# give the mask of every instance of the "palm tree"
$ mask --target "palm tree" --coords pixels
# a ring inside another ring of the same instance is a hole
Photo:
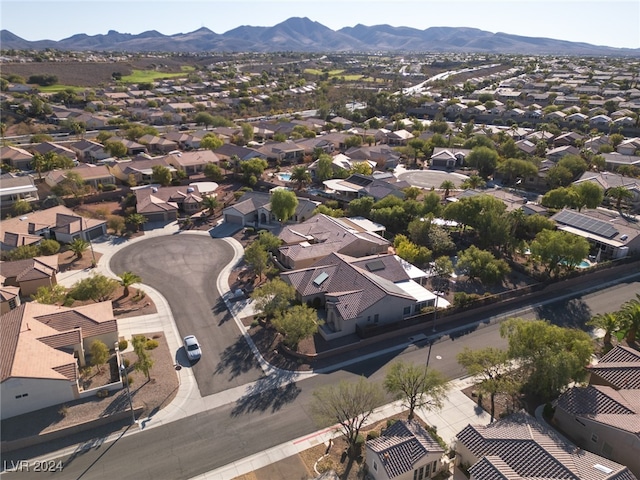
[[[88,242],[80,238],[76,238],[76,239],[72,241],[69,245],[69,249],[76,255],[78,259],[81,259],[83,253],[89,246]]]
[[[303,186],[311,182],[311,177],[308,170],[305,166],[300,165],[293,168],[290,179],[297,183],[298,190],[302,189]]]
[[[124,297],[129,297],[129,288],[132,284],[141,282],[141,277],[129,271],[126,271],[119,275],[120,280],[120,284],[124,287]]]
[[[455,188],[456,186],[453,182],[449,180],[444,180],[441,184],[439,188],[444,190],[444,197],[445,199],[449,196],[450,190]]]
[[[627,343],[631,344],[635,343],[637,332],[640,327],[640,294],[636,294],[636,298],[628,301],[624,303],[621,312],[622,319],[624,327],[627,329],[627,333],[626,337]]]
[[[219,203],[215,196],[205,196],[203,199],[202,204],[204,207],[208,209],[208,215],[210,216],[214,214],[215,213],[215,209],[219,206]]]
[[[605,313],[596,315],[589,320],[586,324],[590,326],[605,330],[603,341],[605,345],[610,346],[611,342],[612,334],[616,332],[620,329],[622,324],[620,316],[616,313]]]
[[[136,231],[139,231],[141,225],[145,223],[146,223],[147,219],[144,215],[138,213],[134,213],[129,215],[126,217],[126,222],[132,224],[136,226]]]
[[[605,196],[612,198],[616,200],[616,209],[620,210],[621,206],[623,200],[627,200],[633,198],[632,192],[627,188],[623,186],[611,187],[607,192]]]
[[[471,175],[470,177],[465,180],[464,181],[462,185],[463,188],[467,188],[472,189],[482,188],[486,185],[486,181],[481,177],[478,175]]]

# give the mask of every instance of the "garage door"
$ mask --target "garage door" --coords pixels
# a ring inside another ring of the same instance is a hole
[[[242,217],[226,214],[225,213],[224,219],[225,217],[225,222],[230,223],[243,225],[243,219]]]

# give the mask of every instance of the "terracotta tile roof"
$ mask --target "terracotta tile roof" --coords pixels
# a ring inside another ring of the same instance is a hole
[[[10,300],[19,296],[20,288],[13,286],[6,286],[2,285],[0,288],[0,301],[5,302]]]
[[[539,479],[552,480],[559,479],[594,480],[630,480],[636,478],[626,467],[584,450],[579,449],[567,442],[556,433],[526,413],[521,412],[485,426],[467,426],[457,434],[458,442],[462,444],[477,458],[489,457],[496,468],[503,464],[509,468],[504,475],[514,473],[526,479]],[[595,465],[602,465],[604,469],[595,468]],[[494,457],[499,458],[503,463],[496,462]]]
[[[640,389],[640,352],[625,346],[618,345],[603,356],[597,364],[588,367],[591,375],[599,378],[603,381],[617,389]]]
[[[7,313],[0,318],[0,381],[13,377],[63,379],[75,378],[77,361],[72,354],[59,349],[77,344],[84,338],[105,333],[117,331],[117,322],[113,315],[111,302],[102,302],[73,309],[54,305],[45,305],[30,301]]]
[[[473,465],[469,470],[475,479],[489,480],[523,480],[523,478],[519,475],[504,462],[500,457],[491,455],[484,457]]]
[[[44,256],[14,261],[4,262],[0,262],[0,271],[5,278],[19,282],[53,277],[58,270],[58,255],[52,255],[50,256]]]
[[[422,460],[428,453],[444,454],[444,450],[428,433],[423,427],[416,422],[402,421],[397,421],[384,432],[380,437],[367,441],[367,446],[374,452],[378,454],[389,478],[397,477],[415,469],[416,464]]]

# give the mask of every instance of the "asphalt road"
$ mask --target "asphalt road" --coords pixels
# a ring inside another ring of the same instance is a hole
[[[159,291],[168,301],[181,337],[194,333],[202,345],[202,359],[192,366],[188,363],[183,347],[175,353],[177,362],[186,367],[193,369],[201,395],[206,396],[257,380],[262,377],[262,371],[220,297],[216,284],[219,273],[233,259],[233,249],[226,241],[201,235],[180,235],[155,237],[135,243],[120,250],[111,258],[110,269],[117,274],[128,270],[139,275],[144,283]]]

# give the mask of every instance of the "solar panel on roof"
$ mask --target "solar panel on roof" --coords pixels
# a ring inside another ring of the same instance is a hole
[[[375,261],[368,262],[365,264],[368,270],[372,272],[381,270],[385,268],[385,265],[383,261],[379,260],[373,260]]]
[[[567,210],[563,210],[555,216],[555,220],[560,223],[606,238],[612,238],[619,233],[617,229],[608,223],[604,221],[596,219]]]
[[[318,287],[327,279],[329,275],[325,272],[323,272],[317,276],[313,281],[313,284],[317,287]]]

